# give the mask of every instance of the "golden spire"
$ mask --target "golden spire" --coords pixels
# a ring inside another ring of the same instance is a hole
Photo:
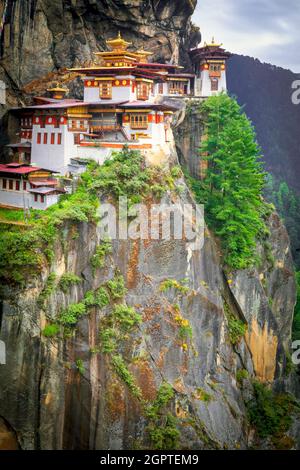
[[[224,44],[222,43],[218,44],[215,42],[215,38],[213,35],[212,40],[210,44],[207,44],[205,41],[204,46],[207,47],[220,47]]]
[[[126,41],[122,38],[121,33],[119,30],[117,38],[109,40],[106,40],[106,44],[109,46],[110,46],[113,51],[118,50],[125,51],[132,43]]]

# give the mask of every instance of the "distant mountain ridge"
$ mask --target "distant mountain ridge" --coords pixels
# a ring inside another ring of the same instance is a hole
[[[266,165],[266,169],[279,179],[286,180],[290,186],[300,192],[300,105],[294,105],[291,99],[293,91],[292,86],[293,81],[300,78],[300,74],[296,74],[290,71],[270,64],[262,63],[257,59],[248,56],[234,55],[230,59],[228,65],[228,89],[230,94],[236,95],[240,104],[245,106],[245,111],[255,126],[259,143],[262,148]]]

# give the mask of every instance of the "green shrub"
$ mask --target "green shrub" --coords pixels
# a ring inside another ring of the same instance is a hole
[[[78,321],[82,316],[86,314],[86,307],[85,303],[81,302],[76,304],[72,304],[64,310],[61,314],[59,318],[59,322],[64,325],[67,326],[75,326]]]
[[[148,429],[149,437],[153,448],[156,450],[176,450],[181,432],[176,428],[177,422],[176,418],[170,413],[167,413],[163,421],[163,424],[158,426],[149,424]]]
[[[242,383],[243,381],[244,380],[248,378],[249,376],[249,374],[247,370],[245,369],[239,369],[236,374],[236,379],[238,383]]]
[[[182,170],[180,166],[174,166],[171,170],[171,176],[174,178],[180,178],[178,177],[182,176]]]
[[[134,377],[132,375],[129,371],[121,355],[113,355],[112,358],[112,363],[116,373],[119,377],[127,386],[131,392],[133,396],[134,396],[139,399],[142,399],[142,394],[140,389],[135,383]]]
[[[184,295],[188,293],[189,289],[187,286],[185,286],[181,283],[174,279],[168,279],[160,283],[160,290],[161,292],[165,292],[168,290],[173,288],[174,289],[181,293],[180,294]]]
[[[206,403],[208,403],[212,400],[212,396],[207,392],[203,389],[199,387],[194,394],[195,398]]]
[[[112,248],[111,241],[107,240],[103,240],[100,245],[97,246],[94,254],[91,259],[91,263],[94,271],[99,268],[103,268],[105,264],[105,256],[112,252]]]
[[[44,337],[50,338],[55,336],[59,333],[60,329],[59,325],[55,324],[49,324],[43,329],[42,333]]]
[[[247,330],[247,325],[240,320],[233,317],[230,317],[228,320],[229,335],[231,343],[234,344],[234,345],[238,343],[245,334]]]
[[[81,282],[81,278],[76,275],[72,273],[67,272],[62,275],[59,282],[59,288],[66,294],[71,285],[77,284]]]
[[[124,277],[121,275],[116,275],[113,279],[107,282],[107,286],[109,290],[111,296],[113,300],[115,300],[123,298],[126,294],[127,290],[125,287]]]
[[[286,432],[289,428],[292,422],[291,416],[295,408],[295,401],[292,396],[284,393],[276,394],[264,385],[254,380],[253,384],[254,398],[247,403],[247,408],[249,421],[256,429],[259,437],[264,438],[271,436],[276,436],[277,438]]]
[[[81,375],[84,375],[85,369],[84,364],[82,359],[77,359],[76,362],[76,367],[78,371]]]
[[[37,303],[40,308],[44,308],[46,300],[48,299],[55,290],[56,288],[56,281],[57,277],[55,273],[50,273],[47,279],[44,287],[38,298]]]
[[[131,331],[134,327],[140,323],[141,323],[142,319],[141,315],[136,312],[134,308],[126,306],[125,304],[121,305],[117,304],[114,308],[112,313],[113,317],[117,322],[122,330],[127,332]]]
[[[99,336],[101,343],[101,351],[104,353],[109,354],[115,352],[117,348],[117,343],[118,333],[115,328],[111,328],[110,327],[100,331]]]
[[[95,295],[95,299],[96,305],[100,308],[102,308],[110,304],[110,299],[107,291],[104,287],[100,287],[100,288],[96,290]]]
[[[169,412],[166,409],[174,397],[174,391],[171,385],[164,381],[160,386],[155,400],[150,405],[146,405],[145,414],[149,421],[147,428],[149,438],[152,448],[159,450],[173,450],[177,447],[180,434],[177,428],[177,419]]]
[[[228,324],[229,336],[230,340],[233,345],[238,344],[241,339],[245,334],[247,330],[247,324],[236,318],[231,311],[230,307],[226,301],[224,301],[224,310],[227,320]]]
[[[104,287],[100,287],[100,288],[94,291],[87,291],[84,298],[84,302],[87,307],[97,307],[102,308],[108,305],[110,301],[110,299],[107,291]]]

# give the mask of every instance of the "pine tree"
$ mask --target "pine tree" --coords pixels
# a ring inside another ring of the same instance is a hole
[[[255,251],[256,241],[260,233],[265,231],[265,225],[262,215],[265,205],[261,195],[265,181],[265,176],[260,159],[260,151],[252,125],[236,101],[224,94],[207,99],[201,106],[204,117],[206,130],[206,135],[201,144],[200,150],[201,158],[207,160],[208,166],[205,177],[201,185],[201,198],[205,205],[205,212],[208,224],[221,239],[225,261],[231,268],[236,269],[246,268],[255,262]]]

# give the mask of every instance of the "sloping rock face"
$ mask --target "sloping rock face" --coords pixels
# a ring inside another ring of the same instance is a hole
[[[105,0],[100,2],[95,0],[10,0],[1,2],[0,12],[5,18],[4,27],[1,37],[1,65],[4,76],[19,88],[32,80],[43,76],[55,70],[94,61],[94,52],[106,50],[105,40],[114,37],[120,31],[126,40],[132,41],[135,47],[144,48],[146,43],[148,50],[153,51],[153,60],[178,61],[189,67],[188,49],[198,43],[201,37],[197,28],[193,27],[190,20],[196,5],[196,0],[119,0],[115,1]]]
[[[268,295],[258,272],[236,274],[232,283],[223,273],[217,247],[211,234],[206,228],[204,246],[200,251],[193,251],[185,240],[135,240],[113,241],[113,252],[106,257],[105,266],[93,272],[91,259],[99,242],[99,228],[94,224],[65,225],[61,239],[56,246],[52,270],[60,276],[66,272],[76,273],[82,280],[65,292],[55,289],[42,309],[37,300],[44,287],[49,273],[45,271],[38,282],[29,283],[25,292],[8,291],[3,303],[1,329],[1,340],[5,341],[7,350],[7,364],[0,367],[0,414],[14,431],[19,446],[24,449],[119,449],[148,448],[152,446],[149,434],[149,420],[140,402],[113,367],[111,355],[99,352],[99,333],[115,303],[125,302],[142,315],[142,323],[118,345],[118,350],[146,401],[153,402],[162,381],[169,383],[175,394],[167,409],[175,418],[180,434],[176,447],[182,449],[225,449],[248,448],[251,444],[249,426],[247,422],[245,403],[251,395],[251,383],[242,388],[236,379],[238,370],[245,369],[249,378],[257,376],[263,380],[280,380],[285,359],[284,346],[289,340],[292,305],[295,295],[290,254],[285,230],[276,217],[269,222],[277,227],[276,241],[272,246],[275,262],[268,270],[268,292],[275,292],[273,309],[268,304]],[[126,297],[113,302],[101,309],[95,308],[80,320],[72,337],[58,336],[47,338],[41,334],[47,319],[53,321],[64,307],[81,301],[87,291],[97,289],[115,276],[117,271],[123,274],[127,289]],[[248,335],[235,344],[230,341],[228,322],[228,311],[236,318],[248,323]],[[260,346],[269,358],[268,368],[260,369],[251,340],[256,331],[254,324],[266,332],[260,335]],[[192,200],[182,180],[179,184],[185,188],[180,197],[169,193],[163,202],[176,202],[181,205]],[[182,291],[175,288],[161,289],[161,282],[170,279],[185,280],[187,288]],[[193,337],[182,337],[177,316],[189,321]],[[279,288],[278,283],[282,279],[283,271],[286,275],[286,288]],[[268,346],[270,342],[274,353],[269,357]],[[279,306],[286,306],[283,312]]]

